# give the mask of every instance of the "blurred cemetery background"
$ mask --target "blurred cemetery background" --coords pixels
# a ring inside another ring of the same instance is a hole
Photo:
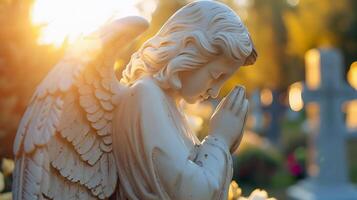
[[[234,156],[234,180],[242,190],[244,196],[248,196],[256,188],[261,188],[267,191],[270,196],[279,199],[287,199],[303,192],[304,185],[324,186],[316,195],[327,195],[330,189],[337,188],[344,194],[354,196],[357,190],[350,185],[357,184],[357,19],[357,0],[224,0],[220,2],[224,2],[238,13],[249,29],[259,55],[255,65],[241,68],[225,86],[220,97],[227,94],[234,85],[240,84],[246,87],[251,107],[242,144]],[[116,11],[116,16],[139,14],[149,19],[151,25],[148,31],[131,46],[126,55],[121,55],[116,64],[118,76],[132,53],[147,39],[154,34],[174,11],[191,1],[187,0],[110,0],[106,1],[94,0],[89,1],[79,0],[74,1],[66,0],[51,1],[41,0],[0,0],[0,173],[0,198],[7,198],[11,192],[12,146],[18,124],[29,100],[36,87],[52,67],[63,55],[65,49],[77,37],[94,29],[104,22]],[[200,104],[191,105],[183,104],[193,128],[201,139],[207,134],[209,118],[219,100],[210,99]],[[235,198],[231,190],[231,199]]]

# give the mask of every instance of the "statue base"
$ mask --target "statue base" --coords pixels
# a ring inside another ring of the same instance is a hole
[[[289,197],[295,200],[357,200],[357,187],[353,185],[348,183],[344,184],[329,184],[331,185],[325,184],[320,184],[315,181],[311,179],[308,179],[301,181],[295,185],[288,188],[287,192]]]

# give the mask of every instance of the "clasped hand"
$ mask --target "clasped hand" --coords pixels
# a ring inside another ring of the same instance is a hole
[[[229,148],[232,153],[239,145],[243,135],[243,131],[246,119],[249,103],[245,96],[245,89],[239,86],[234,88],[227,96],[223,98],[217,107],[211,118],[210,125],[210,134],[224,141]]]

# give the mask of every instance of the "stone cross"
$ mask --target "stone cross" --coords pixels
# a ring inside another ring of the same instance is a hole
[[[311,71],[315,72],[314,77],[309,74],[306,75],[307,83],[304,87],[303,98],[305,103],[317,103],[319,106],[319,127],[316,135],[313,141],[316,154],[314,161],[317,168],[317,173],[313,176],[297,185],[290,188],[288,192],[291,196],[297,199],[319,199],[330,200],[357,199],[357,189],[350,184],[348,175],[346,155],[346,143],[347,133],[342,110],[342,104],[347,101],[356,97],[356,91],[349,86],[343,79],[343,63],[341,53],[334,49],[320,49],[309,51],[316,55],[311,58],[307,57],[307,72]]]

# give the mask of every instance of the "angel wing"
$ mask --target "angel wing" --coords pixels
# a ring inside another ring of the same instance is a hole
[[[115,76],[114,67],[115,53],[145,30],[148,25],[147,21],[138,17],[128,17],[116,21],[104,27],[97,32],[77,42],[47,76],[36,90],[22,119],[14,142],[14,151],[16,163],[14,176],[13,193],[14,200],[39,199],[107,199],[114,193],[118,182],[118,178],[112,148],[112,121],[115,104],[113,100],[115,95],[119,95],[122,88]]]

